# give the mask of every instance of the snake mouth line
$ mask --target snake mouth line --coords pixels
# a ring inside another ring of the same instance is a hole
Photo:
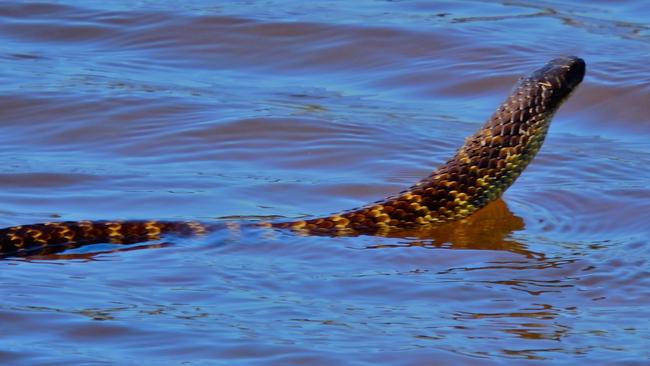
[[[501,196],[532,160],[543,143],[553,115],[584,78],[586,66],[584,61],[576,56],[555,58],[520,80],[511,93],[479,130],[465,141],[452,158],[428,176],[406,190],[370,205],[333,215],[307,220],[258,224],[253,225],[292,230],[299,233],[311,235],[385,235],[391,231],[425,226],[429,227],[465,218]],[[40,251],[62,250],[88,244],[103,243],[127,244],[156,240],[165,234],[198,235],[215,229],[215,225],[191,222],[133,221],[82,221],[78,222],[60,222],[26,225],[0,229],[0,256],[32,253]]]

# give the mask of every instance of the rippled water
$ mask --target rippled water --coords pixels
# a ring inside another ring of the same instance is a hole
[[[650,260],[648,215],[650,211],[650,62],[650,6],[644,1],[553,2],[411,1],[274,1],[91,1],[3,2],[0,6],[0,165],[0,226],[56,220],[134,218],[206,220],[325,214],[373,201],[412,184],[450,156],[505,97],[517,78],[558,55],[575,54],[587,60],[587,79],[558,114],[541,153],[504,198],[464,222],[412,237],[309,237],[261,231],[217,232],[204,239],[174,239],[158,248],[119,251],[100,245],[43,258],[0,260],[0,364],[9,365],[339,365],[648,364],[650,357]]]

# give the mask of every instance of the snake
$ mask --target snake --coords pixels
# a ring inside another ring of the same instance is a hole
[[[402,192],[364,206],[327,216],[301,220],[250,222],[251,225],[291,231],[301,234],[338,236],[351,235],[385,235],[400,230],[430,227],[463,219],[500,197],[513,183],[533,159],[542,146],[554,114],[583,80],[586,68],[585,61],[573,55],[553,59],[527,76],[520,78],[509,95],[477,132],[470,136],[451,158],[429,175]],[[201,235],[216,229],[217,224],[192,221],[115,220],[111,221],[72,221],[50,222],[9,227],[0,229],[0,257],[25,256],[47,250],[62,250],[98,243],[129,244],[158,240],[164,235]]]

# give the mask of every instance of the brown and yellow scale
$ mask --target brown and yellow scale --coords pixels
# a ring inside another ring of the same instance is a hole
[[[540,149],[554,113],[580,83],[585,73],[585,61],[576,57],[562,57],[553,60],[519,81],[510,95],[480,129],[464,143],[454,156],[430,175],[403,192],[366,206],[326,217],[286,222],[250,223],[259,226],[292,230],[299,233],[311,235],[385,235],[395,230],[428,227],[464,218],[498,198],[516,179]],[[56,222],[18,226],[0,229],[0,256],[25,255],[47,248],[62,249],[97,243],[128,244],[160,239],[162,234],[187,235],[198,235],[215,229],[218,225],[195,222],[132,221],[80,221],[76,222]]]

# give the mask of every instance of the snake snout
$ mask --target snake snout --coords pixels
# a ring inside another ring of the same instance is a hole
[[[563,78],[570,88],[572,89],[581,83],[585,75],[586,65],[584,60],[580,58],[573,56],[565,57],[553,60],[558,62],[558,65],[561,70],[558,72],[560,73],[559,77]]]
[[[585,74],[586,65],[583,59],[573,56],[567,56],[554,59],[549,62],[543,67],[535,72],[533,76],[539,82],[544,84],[557,92],[563,96],[572,92],[574,88],[580,84]]]

